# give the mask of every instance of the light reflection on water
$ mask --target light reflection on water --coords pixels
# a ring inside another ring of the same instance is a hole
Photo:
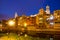
[[[0,40],[50,40],[48,38],[44,38],[36,37],[28,36],[27,34],[19,36],[17,34],[11,33],[9,34],[0,34]]]

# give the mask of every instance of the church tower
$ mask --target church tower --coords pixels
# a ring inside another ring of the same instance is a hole
[[[15,18],[19,16],[18,15],[16,11],[15,14]]]
[[[38,14],[41,15],[45,14],[44,13],[44,9],[42,8],[40,9]]]
[[[50,8],[47,4],[46,9],[46,14],[50,14]]]

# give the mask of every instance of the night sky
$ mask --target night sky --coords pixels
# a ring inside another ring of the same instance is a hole
[[[23,13],[24,14],[28,16],[32,14],[37,14],[40,8],[44,8],[44,11],[47,4],[48,6],[49,4],[50,8],[52,14],[54,10],[56,10],[60,9],[60,0],[0,0],[0,20],[4,19],[13,18],[14,18],[14,15],[16,11],[20,17]]]

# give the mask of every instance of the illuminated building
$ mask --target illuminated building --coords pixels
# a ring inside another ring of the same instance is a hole
[[[0,28],[1,28],[1,26],[7,31],[9,32],[9,30],[13,31],[14,30],[16,32],[21,32],[24,33],[22,32],[27,33],[34,35],[35,32],[36,34],[40,33],[53,34],[56,34],[58,32],[55,31],[59,31],[58,33],[59,33],[60,34],[59,32],[60,32],[60,14],[60,10],[55,10],[53,14],[50,13],[50,9],[48,5],[46,7],[46,12],[42,7],[39,11],[38,14],[27,16],[26,15],[18,16],[16,12],[15,13],[15,18],[10,19],[6,20],[2,20],[2,24],[0,24]],[[53,36],[51,35],[47,35],[47,37],[49,36]],[[3,32],[3,29],[0,29],[1,32],[2,30]],[[26,35],[25,35],[26,37],[28,36]],[[32,32],[31,33],[31,31],[32,31]],[[34,32],[33,33],[33,31],[34,31]],[[52,33],[52,32],[53,32],[54,33]],[[19,35],[20,35],[20,34],[19,33]],[[40,35],[41,34],[39,34],[39,35]],[[51,39],[51,38],[50,37],[50,39]]]
[[[49,22],[50,26],[49,24],[50,28],[54,28],[54,17],[52,13],[49,18]]]
[[[45,16],[45,24],[48,29],[49,27],[49,18],[51,13],[50,12],[50,8],[47,4],[45,14],[44,18]]]
[[[6,27],[7,23],[6,25],[7,20],[2,20],[2,27]]]
[[[34,27],[33,28],[35,27],[38,28],[36,27],[41,28],[48,28],[52,27],[53,28],[60,27],[59,23],[60,25],[60,10],[55,10],[53,14],[50,13],[50,8],[47,4],[46,8],[46,12],[42,7],[37,14],[28,16],[24,15],[20,16],[17,15],[17,12],[15,12],[15,18],[4,21],[2,21],[2,25],[3,24],[2,26],[6,26],[6,25],[10,26],[7,24],[5,23],[8,22],[10,20],[14,20],[15,21],[15,25],[14,27],[19,28],[20,28],[24,27],[22,28],[27,27],[32,27],[30,28]],[[10,22],[9,24],[12,23],[10,24],[14,24],[14,23]],[[27,25],[28,26],[26,26],[26,25]]]
[[[29,26],[32,25],[36,25],[36,17],[34,16],[30,16],[29,18],[28,16],[26,21]]]
[[[54,28],[60,28],[60,24],[59,26],[60,22],[60,10],[55,10],[54,13],[54,21],[55,23]]]
[[[60,10],[55,10],[54,13],[54,17],[59,19],[60,15]]]
[[[42,7],[39,11],[37,16],[36,17],[36,23],[40,26],[38,27],[44,28],[45,26],[45,22],[44,24],[45,20],[44,22],[45,17],[43,16],[45,16],[45,12],[43,8]]]
[[[23,20],[22,16],[19,16],[18,19],[18,25],[19,27],[23,26],[23,22],[22,18]]]
[[[21,26],[19,27],[24,26],[24,23],[26,23],[26,18],[28,18],[24,15],[17,17],[18,21],[18,26]]]

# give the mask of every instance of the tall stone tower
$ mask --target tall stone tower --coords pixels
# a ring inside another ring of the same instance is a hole
[[[46,9],[46,14],[50,14],[50,8],[47,4]]]
[[[16,11],[15,14],[15,18],[19,16],[18,15]]]

